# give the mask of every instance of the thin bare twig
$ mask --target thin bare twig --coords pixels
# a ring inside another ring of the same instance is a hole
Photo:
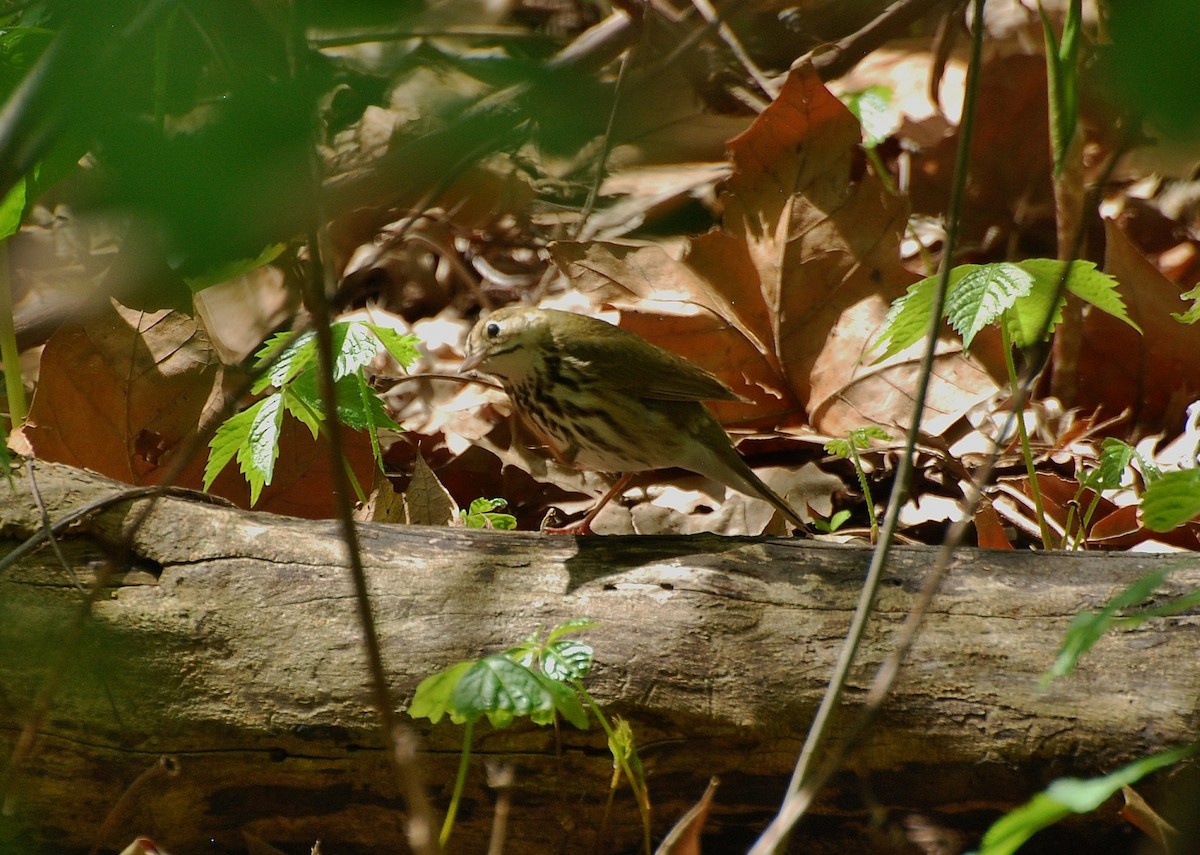
[[[853,746],[846,740],[839,742],[818,775],[812,774],[812,764],[841,701],[842,694],[872,610],[898,524],[900,511],[907,500],[910,482],[915,465],[915,451],[921,436],[921,424],[935,357],[942,314],[959,230],[981,63],[983,0],[976,0],[976,28],[964,102],[954,177],[947,215],[946,239],[937,288],[931,308],[915,401],[904,452],[900,457],[893,490],[855,613],[829,683],[793,773],[787,796],[779,812],[750,851],[750,855],[767,855],[776,851],[797,821],[804,815],[817,791],[840,765]]]

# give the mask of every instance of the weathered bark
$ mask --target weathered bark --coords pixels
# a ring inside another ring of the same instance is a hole
[[[124,789],[162,753],[178,757],[180,774],[142,787],[118,813],[104,846],[115,847],[145,832],[176,853],[241,851],[243,830],[297,853],[319,838],[328,853],[404,851],[402,812],[382,758],[376,720],[369,708],[359,623],[336,526],[164,498],[134,539],[138,563],[98,605],[81,648],[72,657],[35,752],[14,780],[0,825],[0,850],[32,853],[85,851]],[[630,719],[649,775],[658,835],[698,797],[712,773],[721,777],[709,851],[738,851],[764,825],[780,796],[850,618],[868,556],[867,550],[801,541],[692,537],[565,538],[526,534],[363,525],[363,550],[394,696],[406,704],[421,678],[458,660],[505,648],[532,631],[581,615],[601,622],[586,633],[598,656],[588,688],[609,711]],[[1163,621],[1104,638],[1074,675],[1039,692],[1038,677],[1052,661],[1070,619],[1173,557],[962,551],[873,739],[797,838],[806,852],[838,851],[868,813],[866,795],[895,810],[969,812],[975,824],[1062,774],[1086,774],[1195,737],[1200,634],[1194,618]],[[517,768],[507,853],[592,851],[611,766],[601,732],[560,728],[561,754],[553,730],[520,725],[498,732],[478,727],[475,758],[507,761]],[[81,598],[67,574],[44,547],[0,574],[0,748],[6,761]],[[852,709],[914,598],[934,551],[897,549],[849,698]],[[119,486],[66,466],[37,464],[37,485],[53,519]],[[412,722],[424,742],[423,770],[438,806],[445,807],[461,745],[458,727]],[[73,531],[64,546],[82,580],[130,515],[126,504]],[[478,761],[450,851],[483,852],[492,809]],[[0,489],[5,553],[41,524],[23,472],[14,490]],[[638,840],[638,815],[626,790],[616,800],[604,851],[631,850]],[[1200,568],[1188,557],[1170,580],[1175,592],[1200,584]]]

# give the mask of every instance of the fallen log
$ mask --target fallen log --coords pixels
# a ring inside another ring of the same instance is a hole
[[[0,851],[19,853],[85,853],[94,844],[116,850],[144,833],[174,853],[244,852],[248,835],[290,852],[306,852],[317,839],[329,853],[404,852],[404,809],[387,769],[369,692],[352,587],[336,525],[272,516],[173,497],[161,499],[133,538],[134,562],[114,579],[69,659],[34,750],[10,779],[0,823]],[[854,608],[869,551],[803,540],[695,537],[570,537],[364,524],[361,542],[393,697],[403,707],[422,678],[457,661],[504,649],[536,630],[579,616],[600,622],[584,634],[597,653],[588,689],[607,711],[630,720],[647,773],[658,837],[701,795],[711,774],[722,779],[704,842],[711,852],[743,852],[776,808]],[[1178,564],[1164,595],[1200,585],[1195,560],[1141,554],[985,552],[963,549],[872,737],[793,839],[799,852],[831,852],[878,845],[895,828],[872,826],[868,817],[951,816],[970,833],[1061,774],[1097,774],[1135,757],[1196,738],[1200,635],[1195,616],[1157,621],[1103,638],[1072,676],[1038,688],[1075,613],[1094,607],[1167,560]],[[593,851],[612,771],[602,732],[517,724],[504,730],[477,727],[473,768],[450,852],[485,852],[495,795],[485,787],[484,761],[509,763],[515,773],[506,854]],[[44,546],[0,573],[0,762],[7,762],[83,597],[70,574]],[[848,723],[933,560],[929,548],[897,548],[839,724]],[[141,501],[118,504],[75,525],[61,543],[78,581],[85,586]],[[38,462],[31,468],[51,520],[124,487],[79,469]],[[460,727],[409,720],[422,742],[421,768],[438,808],[447,806],[461,747]],[[27,473],[0,491],[0,520],[6,553],[43,526]],[[640,839],[638,811],[627,789],[618,793],[598,851],[635,851]],[[1107,852],[1126,833],[1110,823],[1092,822],[1073,831]],[[121,794],[164,754],[178,769]]]

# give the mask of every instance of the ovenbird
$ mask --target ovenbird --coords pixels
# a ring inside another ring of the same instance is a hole
[[[624,475],[580,524],[565,531],[586,533],[600,508],[627,485],[631,472],[676,467],[696,472],[745,494],[762,497],[802,531],[808,529],[801,517],[760,479],[735,450],[728,435],[701,401],[744,401],[716,377],[633,333],[597,319],[558,310],[511,307],[498,310],[479,321],[469,334],[462,371],[477,368],[499,379],[514,405],[538,433],[558,459],[577,468]]]

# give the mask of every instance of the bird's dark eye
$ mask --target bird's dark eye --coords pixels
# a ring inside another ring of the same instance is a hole
[[[500,325],[495,322],[489,322],[485,328],[485,333],[488,338],[495,338],[500,332]]]

